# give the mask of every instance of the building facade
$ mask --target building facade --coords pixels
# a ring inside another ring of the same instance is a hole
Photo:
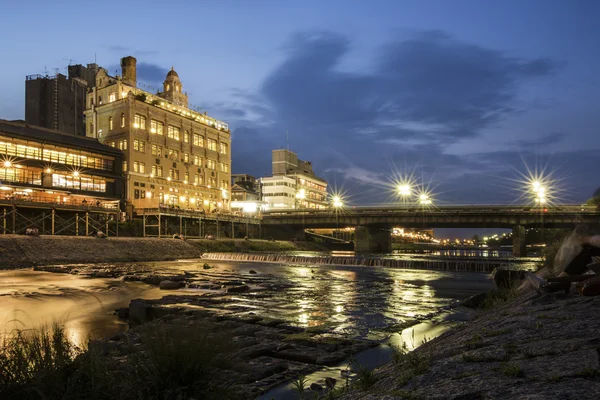
[[[136,87],[136,58],[126,57],[121,60],[122,76],[112,77],[103,69],[98,70],[94,89],[87,94],[87,108],[85,112],[88,136],[123,151],[125,160],[124,167],[126,182],[127,213],[131,216],[147,208],[168,207],[204,211],[227,210],[230,206],[231,135],[227,124],[190,109],[187,94],[182,91],[182,84],[177,73],[173,69],[169,71],[163,84],[163,91],[153,94]]]
[[[298,159],[297,154],[289,150],[284,149],[272,150],[272,177],[261,177],[263,199],[272,208],[297,209],[328,209],[327,181],[315,175],[312,166],[311,162]]]
[[[88,88],[94,87],[95,77],[99,67],[95,64],[88,64],[88,66],[78,65],[69,65],[68,70],[68,77],[58,72],[54,77],[37,75],[30,75],[26,77],[25,112],[25,122],[29,124],[59,131],[63,133],[85,136],[85,126],[84,113]]]
[[[77,206],[86,205],[100,207],[117,208],[124,193],[124,185],[121,168],[123,160],[122,152],[87,138],[64,134],[57,131],[33,126],[23,123],[0,120],[0,196],[2,201],[9,200],[37,203],[54,203]]]

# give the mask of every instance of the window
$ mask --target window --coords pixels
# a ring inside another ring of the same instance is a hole
[[[197,185],[202,184],[201,176],[200,176],[197,174],[195,174],[194,177],[194,184]]]
[[[109,117],[109,131],[112,131],[113,129],[113,119],[112,117],[113,116]]]
[[[196,155],[194,156],[194,160],[193,164],[197,166],[201,166],[202,164],[202,158]]]
[[[134,150],[137,151],[144,153],[145,151],[145,142],[137,139],[134,139]]]
[[[145,163],[143,162],[134,161],[134,172],[143,173],[145,173]]]
[[[140,197],[140,191],[139,189],[135,189],[134,192],[134,199],[139,199]]]
[[[184,177],[184,183],[187,183],[185,184],[189,183],[189,173],[187,172],[185,172]]]
[[[116,99],[116,94],[115,92],[111,92],[109,95],[109,102],[114,102]]]
[[[118,144],[118,148],[121,150],[127,150],[127,140],[125,139],[121,140],[119,140]]]
[[[227,154],[228,146],[226,143],[222,143],[221,141],[220,146],[220,153],[223,154]]]
[[[180,140],[180,128],[170,125],[168,127],[168,138],[174,139],[176,140]]]
[[[173,169],[169,169],[169,178],[173,179],[174,175],[174,171]]]
[[[213,160],[207,160],[207,168],[211,169],[215,169],[216,165],[216,162]]]
[[[190,137],[189,133],[190,132],[186,131],[184,133],[183,139],[185,143],[189,143]]]
[[[125,173],[128,169],[128,165],[126,160],[124,160],[123,163],[123,170]]]
[[[151,154],[158,157],[162,156],[162,147],[155,144],[152,144],[151,149]]]
[[[173,179],[177,181],[181,178],[180,177],[179,170],[176,169],[174,172],[174,177]]]
[[[169,149],[169,158],[173,160],[179,161],[179,152],[176,150]]]
[[[151,177],[153,177],[157,176],[157,167],[156,165],[152,165],[151,168]]]
[[[150,133],[154,134],[163,135],[164,128],[164,124],[162,122],[152,119],[151,120]]]
[[[220,168],[221,172],[225,172],[225,173],[229,172],[229,167],[227,163],[221,162],[220,164]]]
[[[116,142],[114,141],[107,143],[108,145],[114,148],[116,148]]]
[[[139,114],[135,114],[134,121],[134,128],[145,129],[146,129],[146,117]]]
[[[228,181],[226,180],[222,180],[222,183],[221,188],[224,189],[228,189]]]
[[[207,142],[208,146],[207,146],[209,150],[217,151],[217,141],[213,139],[208,139]]]
[[[121,128],[125,127],[125,115],[123,112],[121,115]]]
[[[185,163],[189,163],[189,155],[188,153],[184,153],[184,155],[183,162]]]
[[[208,180],[208,186],[216,187],[216,178],[212,177],[209,177]]]
[[[158,166],[157,168],[156,175],[158,177],[163,177],[163,170],[162,166]]]
[[[203,138],[201,135],[197,134],[193,134],[193,145],[196,146],[203,147]]]

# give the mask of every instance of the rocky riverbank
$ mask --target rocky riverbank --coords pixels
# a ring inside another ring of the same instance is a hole
[[[492,310],[479,312],[473,321],[456,328],[425,344],[410,354],[398,351],[395,361],[381,368],[371,377],[365,390],[355,390],[338,397],[344,400],[387,400],[403,398],[424,399],[600,399],[600,317],[600,297],[584,297],[578,294],[544,294],[530,293],[521,296],[515,300]]]
[[[281,241],[254,240],[192,240],[184,241],[176,239],[138,238],[117,237],[105,239],[100,239],[89,237],[43,236],[0,235],[0,269],[29,267],[39,265],[70,263],[103,263],[126,262],[160,261],[199,258],[206,252],[222,251],[235,252],[261,251],[274,252],[302,250],[324,250],[315,244],[302,242],[296,243]]]

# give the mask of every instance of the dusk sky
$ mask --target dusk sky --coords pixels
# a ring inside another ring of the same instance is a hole
[[[352,204],[378,204],[395,199],[391,183],[401,175],[410,175],[430,188],[436,204],[525,203],[520,181],[529,170],[543,169],[554,177],[554,202],[574,204],[584,202],[600,184],[600,1],[568,0],[512,1],[358,1],[274,1],[63,1],[59,2],[3,0],[0,15],[0,47],[4,55],[0,70],[0,119],[24,119],[24,76],[66,71],[66,65],[96,62],[115,75],[121,57],[132,55],[138,59],[138,82],[159,89],[167,72],[174,65],[193,104],[231,125],[233,140],[233,172],[263,176],[271,174],[271,150],[288,146],[303,159],[311,160],[317,173],[326,178],[334,189],[344,191]]]

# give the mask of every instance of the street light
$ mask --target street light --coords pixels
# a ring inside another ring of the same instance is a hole
[[[333,196],[332,203],[332,205],[335,211],[336,217],[336,230],[340,231],[339,230],[339,210],[342,206],[343,208],[343,203],[342,199],[339,196],[335,195],[337,196]]]
[[[428,195],[425,193],[421,193],[419,196],[419,203],[422,205],[430,205],[432,202]]]
[[[7,160],[8,161],[4,161],[3,166],[4,164],[4,168],[9,168],[13,165],[12,164],[11,162]]]

